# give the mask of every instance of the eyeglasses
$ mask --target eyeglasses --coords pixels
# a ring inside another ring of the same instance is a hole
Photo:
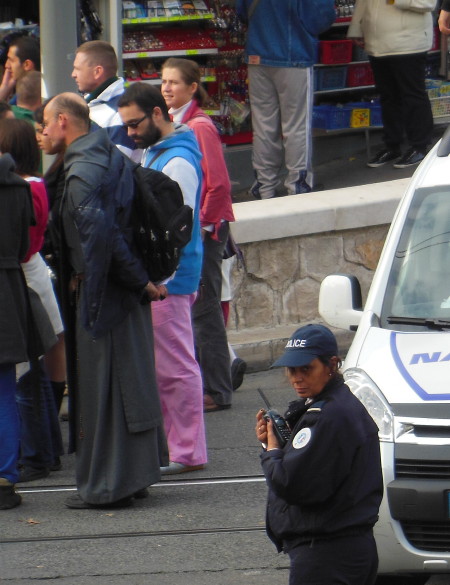
[[[123,123],[123,127],[127,128],[136,129],[148,116],[147,114],[137,121],[133,122],[131,122]]]

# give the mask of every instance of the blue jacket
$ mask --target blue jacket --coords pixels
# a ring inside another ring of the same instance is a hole
[[[306,406],[303,400],[293,402],[285,416],[292,429],[291,438],[283,448],[264,452],[261,457],[263,470],[269,489],[267,512],[267,533],[279,550],[287,551],[293,546],[315,539],[326,539],[346,535],[357,535],[370,531],[377,520],[383,489],[378,432],[377,426],[362,404],[339,378],[330,381],[312,403]]]
[[[182,249],[179,266],[173,278],[166,284],[169,294],[190,294],[198,290],[202,266],[203,248],[201,237],[199,216],[200,212],[200,197],[202,182],[202,174],[200,162],[202,156],[199,150],[197,142],[193,133],[187,126],[178,125],[175,131],[147,150],[145,157],[144,166],[157,170],[162,171],[169,161],[176,157],[181,157],[188,161],[194,168],[198,178],[198,186],[195,198],[195,207],[193,217],[192,237],[189,243]]]
[[[311,67],[317,60],[317,36],[328,29],[336,18],[334,0],[260,0],[255,9],[252,16],[248,20],[248,10],[254,0],[237,0],[237,8],[238,14],[242,21],[248,23],[247,41],[245,55],[246,62],[250,64],[263,65],[275,67]]]

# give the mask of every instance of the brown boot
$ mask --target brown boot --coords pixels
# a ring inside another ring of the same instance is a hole
[[[10,509],[17,506],[21,503],[22,499],[20,495],[15,492],[15,486],[5,478],[0,478],[0,510]]]

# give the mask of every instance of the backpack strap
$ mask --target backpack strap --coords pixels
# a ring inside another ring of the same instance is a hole
[[[166,149],[160,149],[148,163],[146,162],[146,167],[149,168],[150,168],[153,163],[168,149],[164,148]]]

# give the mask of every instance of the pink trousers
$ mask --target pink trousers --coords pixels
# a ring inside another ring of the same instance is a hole
[[[151,303],[155,345],[156,374],[169,450],[170,461],[178,462],[187,465],[198,465],[207,463],[207,453],[203,409],[203,387],[200,369],[195,357],[193,334],[191,318],[191,307],[196,297],[196,293],[188,295],[169,295],[165,300]]]

